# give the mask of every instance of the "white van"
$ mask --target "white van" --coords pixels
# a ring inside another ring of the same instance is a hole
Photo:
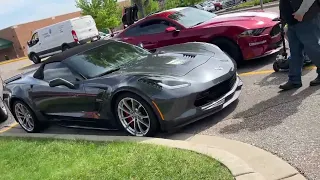
[[[36,30],[33,34],[30,41],[28,41],[28,58],[36,64],[41,62],[41,58],[43,58],[59,53],[75,46],[99,39],[99,33],[94,20],[91,16],[87,15],[89,16],[84,16],[67,20],[59,23],[55,24]]]

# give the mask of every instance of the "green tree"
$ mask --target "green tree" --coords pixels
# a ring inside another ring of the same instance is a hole
[[[76,0],[76,7],[80,8],[82,10],[82,14],[85,15],[91,15],[94,19],[99,30],[104,31],[109,28],[112,29],[120,25],[121,23],[121,10],[117,3],[117,0]]]

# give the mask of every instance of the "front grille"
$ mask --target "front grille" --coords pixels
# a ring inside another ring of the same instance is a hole
[[[281,29],[280,24],[276,24],[278,25],[275,25],[272,29],[270,33],[271,38],[272,37],[280,33],[281,31]]]
[[[231,90],[235,83],[237,78],[235,73],[232,77],[210,88],[198,94],[194,103],[195,106],[197,107],[202,106],[213,101],[217,100],[223,96]]]

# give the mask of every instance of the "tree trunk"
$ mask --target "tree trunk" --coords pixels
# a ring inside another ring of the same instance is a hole
[[[139,18],[144,18],[145,16],[144,7],[142,1],[143,0],[132,0],[133,4],[136,4],[140,13],[141,17]]]

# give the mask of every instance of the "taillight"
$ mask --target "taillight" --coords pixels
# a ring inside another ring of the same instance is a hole
[[[76,33],[73,29],[72,32],[71,31],[74,41],[77,42],[78,42],[78,38]]]

